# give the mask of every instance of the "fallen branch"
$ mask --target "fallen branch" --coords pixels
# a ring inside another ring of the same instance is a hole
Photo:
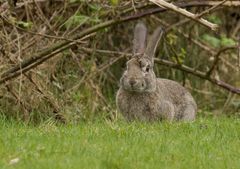
[[[169,9],[178,13],[182,15],[199,23],[209,28],[214,31],[217,31],[219,27],[218,26],[218,25],[211,23],[208,21],[199,17],[199,16],[192,13],[175,5],[171,3],[169,3],[163,0],[149,0],[152,2],[161,7]]]

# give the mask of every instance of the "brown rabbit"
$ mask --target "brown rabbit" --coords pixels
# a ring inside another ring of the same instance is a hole
[[[136,119],[146,121],[158,120],[165,119],[170,121],[174,120],[178,120],[193,121],[196,116],[197,106],[193,98],[189,92],[182,86],[178,83],[174,81],[160,78],[156,78],[155,74],[153,70],[154,62],[154,56],[158,43],[160,40],[163,33],[162,29],[160,27],[155,30],[153,34],[150,38],[146,48],[145,49],[145,44],[147,32],[146,26],[142,23],[138,23],[135,28],[134,32],[133,49],[133,55],[131,59],[127,62],[127,69],[123,74],[120,80],[120,88],[117,93],[116,100],[118,108],[125,118],[129,120],[133,120]]]

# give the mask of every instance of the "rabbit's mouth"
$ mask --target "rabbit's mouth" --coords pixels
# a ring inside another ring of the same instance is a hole
[[[128,91],[135,92],[140,92],[138,93],[145,91],[145,88],[132,88],[128,89]]]
[[[132,92],[142,92],[146,90],[146,83],[143,81],[136,81],[138,82],[129,80],[128,81],[124,81],[124,82],[123,86],[125,90]]]
[[[130,92],[133,92],[140,93],[145,91],[145,88],[134,88],[130,87],[132,88],[126,88],[124,89]]]

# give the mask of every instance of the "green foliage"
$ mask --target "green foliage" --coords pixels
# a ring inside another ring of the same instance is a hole
[[[18,21],[17,24],[19,26],[23,28],[27,28],[28,29],[32,27],[33,25],[33,23],[31,22]]]
[[[226,46],[231,46],[236,45],[236,43],[233,39],[225,37],[226,36],[222,36],[219,38],[216,37],[208,34],[204,34],[202,38],[203,38],[203,40],[214,47],[217,47],[218,48],[223,46],[228,47]]]
[[[96,12],[101,10],[103,8],[98,4],[91,3],[87,5],[91,8],[90,9]]]
[[[72,27],[75,27],[80,24],[86,22],[89,18],[90,17],[83,15],[78,14],[71,16],[66,22],[65,24],[66,28],[70,29],[68,28]]]
[[[225,37],[222,37],[221,40],[221,45],[224,46],[233,46],[237,44],[233,39]]]
[[[207,19],[211,22],[216,24],[220,24],[218,25],[222,24],[222,20],[216,15],[212,14],[214,15],[207,16],[209,17]]]
[[[177,38],[176,34],[170,33],[168,34],[167,35],[167,41],[168,41],[170,45],[176,45],[178,37]]]
[[[183,63],[186,57],[186,53],[187,54],[185,49],[183,48],[181,48],[180,53],[178,55],[178,61],[179,59],[180,63]]]
[[[219,39],[214,36],[208,34],[204,34],[203,36],[203,40],[206,41],[206,42],[214,47],[220,47],[221,42],[220,39]]]
[[[109,0],[112,5],[115,6],[119,4],[119,0]]]
[[[80,14],[76,14],[72,16],[65,22],[64,26],[67,28],[67,29],[76,27],[77,26],[86,22],[87,20],[90,23],[95,23],[95,24],[100,22],[101,20],[99,18],[95,17],[91,17],[84,15]]]
[[[32,28],[33,24],[32,22],[28,21],[28,22],[20,20],[19,22],[18,19],[15,17],[11,16],[10,15],[9,20],[12,24],[15,24],[20,27],[23,28],[29,29]]]
[[[232,118],[222,118],[216,119],[199,119],[192,123],[145,123],[135,122],[129,123],[122,121],[109,122],[107,121],[83,122],[77,125],[58,126],[50,120],[38,126],[28,126],[0,120],[0,167],[4,169],[12,168],[19,169],[30,169],[34,168],[39,169],[64,169],[69,168],[73,169],[84,168],[131,168],[142,169],[149,168],[153,169],[164,168],[174,169],[185,168],[209,168],[213,169],[240,168],[239,156],[240,152],[239,148],[240,144],[239,140],[240,134],[240,120]]]

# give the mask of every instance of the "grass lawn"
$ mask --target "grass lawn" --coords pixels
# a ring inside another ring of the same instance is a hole
[[[152,124],[139,122],[129,123],[123,121],[111,122],[83,122],[76,125],[62,126],[57,126],[53,123],[42,124],[36,127],[8,122],[0,121],[0,168],[33,169],[83,169],[87,168],[110,169],[151,169],[158,168],[181,169],[213,168],[222,169],[240,169],[240,119],[230,118],[221,118],[217,119],[207,118],[202,118],[192,123],[163,123],[157,122]]]

